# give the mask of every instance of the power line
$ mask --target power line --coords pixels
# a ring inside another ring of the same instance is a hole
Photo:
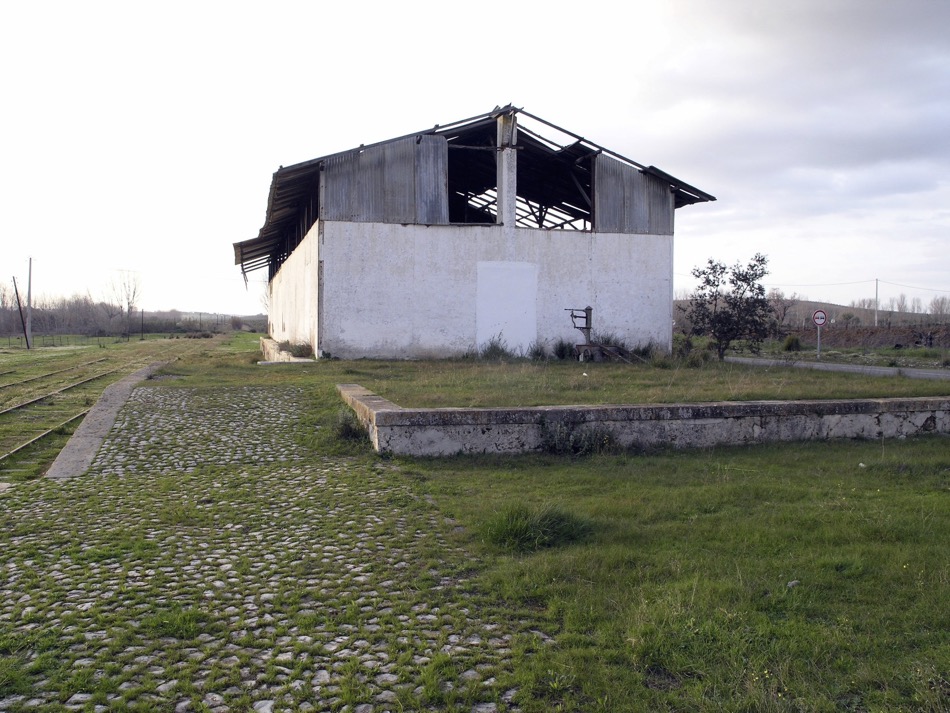
[[[764,283],[767,287],[790,288],[800,288],[849,286],[853,285],[868,284],[875,283],[873,279],[848,282],[826,283],[788,284]],[[883,280],[878,280],[879,284],[884,284],[908,289],[940,293],[950,294],[950,290],[908,285],[890,282]],[[692,277],[694,276],[681,273],[674,273],[675,276],[684,277]]]
[[[893,286],[901,287],[906,289],[910,289],[933,292],[944,293],[950,294],[950,290],[943,290],[932,288],[922,287],[903,285],[898,283],[894,283],[888,282],[881,280],[881,284],[885,284]]]
[[[794,287],[798,288],[803,287],[821,287],[844,286],[873,283],[876,280],[870,279],[872,280],[866,280],[850,282],[830,283],[795,284],[783,284],[767,283],[773,287],[781,287],[790,288]]]

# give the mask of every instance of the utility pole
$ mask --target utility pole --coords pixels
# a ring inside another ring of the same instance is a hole
[[[879,284],[879,280],[877,277],[875,280],[875,305],[874,322],[874,326],[877,327],[878,325],[878,306]]]
[[[15,276],[13,278],[14,291],[21,323],[26,341],[26,346],[27,350],[31,350],[31,341],[24,316],[22,303],[19,294]]]
[[[27,302],[26,325],[26,337],[28,346],[32,344],[32,308],[31,293],[32,271],[32,259],[30,256],[28,266],[28,285]]]

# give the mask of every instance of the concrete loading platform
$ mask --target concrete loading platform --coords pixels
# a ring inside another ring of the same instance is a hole
[[[416,456],[441,456],[462,453],[521,453],[541,450],[546,432],[597,429],[610,434],[619,446],[632,449],[693,448],[785,441],[803,441],[842,438],[882,439],[937,433],[950,434],[950,397],[788,401],[766,401],[633,405],[577,406],[551,406],[528,408],[449,408],[427,409],[403,408],[355,384],[341,384],[336,388],[367,430],[376,452]]]

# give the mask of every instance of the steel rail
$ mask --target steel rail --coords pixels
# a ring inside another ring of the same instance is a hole
[[[50,376],[77,369],[90,365],[102,362],[107,360],[106,358],[102,358],[96,360],[51,372],[19,381],[0,385],[0,389],[20,385],[45,378]],[[3,372],[6,373],[13,373],[11,372]]]
[[[4,415],[90,382],[116,372],[130,369],[132,370],[152,360],[139,358],[128,362],[114,369],[100,373],[41,396],[21,403],[0,411],[0,415]],[[58,429],[88,414],[91,409],[87,409],[56,425],[14,448],[5,454],[0,455],[0,462],[45,438]],[[187,349],[175,359],[200,351],[204,345],[196,345]],[[79,366],[107,361],[107,359],[100,359]]]
[[[86,409],[67,420],[45,431],[37,436],[22,444],[10,451],[0,456],[0,462],[32,445],[38,441],[46,437],[58,429],[86,415],[90,409]]]
[[[27,401],[25,401],[0,411],[0,416],[38,402],[89,382],[95,380],[124,369],[126,367],[122,366],[93,376],[62,388]]]

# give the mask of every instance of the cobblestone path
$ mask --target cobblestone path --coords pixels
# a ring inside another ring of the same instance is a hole
[[[292,438],[303,393],[285,388],[198,389],[138,387],[126,405],[88,474],[68,479],[19,484],[0,495],[0,710],[329,711],[371,712],[429,710],[514,711],[511,672],[516,650],[541,645],[547,638],[525,623],[496,619],[473,603],[459,563],[466,559],[439,535],[449,525],[383,464],[309,456]]]

